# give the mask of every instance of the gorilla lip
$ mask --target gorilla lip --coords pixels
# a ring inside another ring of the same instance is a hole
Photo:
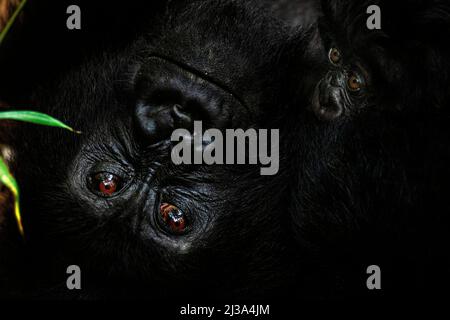
[[[203,72],[192,67],[185,63],[176,60],[158,53],[151,53],[148,58],[150,60],[154,59],[155,60],[159,60],[176,66],[181,69],[194,75],[212,84],[231,95],[240,104],[247,110],[249,111],[248,107],[242,98],[237,95],[233,90],[221,82],[208,75],[206,72]]]

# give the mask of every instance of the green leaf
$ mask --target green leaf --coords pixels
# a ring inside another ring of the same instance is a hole
[[[62,122],[52,117],[45,114],[33,111],[4,111],[0,113],[0,120],[17,120],[42,125],[57,127],[69,130],[76,133],[81,133],[74,130]],[[16,220],[20,234],[24,237],[24,231],[21,218],[19,196],[19,188],[16,181],[10,172],[4,160],[0,156],[0,182],[6,186],[14,194],[14,211]]]
[[[76,133],[81,133],[74,130],[62,122],[52,117],[45,114],[33,111],[5,111],[0,113],[0,120],[16,120],[21,121],[28,122],[41,125],[57,127],[69,130]]]
[[[24,236],[24,232],[21,217],[19,203],[19,189],[16,181],[10,172],[4,160],[0,156],[0,182],[4,184],[14,195],[14,208],[15,216],[19,231],[22,236]]]
[[[12,16],[7,23],[5,27],[0,33],[0,45],[1,45],[9,30],[12,26],[17,17],[22,10],[27,1],[28,0],[22,0],[22,1],[15,11]]]

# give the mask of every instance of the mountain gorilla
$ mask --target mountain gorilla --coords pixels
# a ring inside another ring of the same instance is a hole
[[[293,230],[298,244],[299,259],[308,262],[303,273],[307,282],[321,295],[372,295],[363,280],[368,278],[366,271],[369,266],[376,265],[382,269],[382,293],[401,298],[410,295],[437,294],[447,285],[450,262],[447,248],[449,228],[447,191],[450,171],[448,165],[450,155],[448,122],[450,106],[450,69],[448,40],[450,35],[450,4],[446,1],[374,1],[332,0],[323,2],[323,16],[318,20],[320,41],[307,56],[297,60],[298,76],[289,80],[294,86],[289,96],[296,95],[286,116],[285,131],[281,140],[286,143],[292,162],[291,172],[297,172],[290,199]],[[370,5],[377,5],[381,8],[382,30],[370,30],[365,26],[369,15],[365,12]],[[304,50],[304,44],[300,42],[300,51]],[[295,57],[295,48],[289,55]]]
[[[418,289],[435,290],[443,286],[450,266],[446,249],[448,226],[446,193],[449,177],[448,119],[449,51],[444,44],[449,34],[450,10],[445,2],[406,1],[395,4],[374,0],[382,9],[382,30],[370,31],[366,27],[368,3],[353,1],[324,1],[319,30],[305,30],[294,13],[276,12],[276,0],[271,5],[272,15],[252,1],[213,1],[173,2],[147,10],[141,8],[132,14],[154,17],[120,22],[113,33],[101,28],[85,38],[65,33],[58,35],[59,43],[43,39],[52,48],[39,55],[43,62],[18,66],[20,71],[0,87],[9,90],[1,95],[27,109],[31,106],[60,118],[82,132],[80,136],[57,130],[22,124],[12,132],[15,155],[15,173],[20,183],[26,240],[19,263],[14,267],[11,287],[24,286],[16,295],[37,297],[116,298],[254,297],[357,297],[377,294],[366,287],[367,267],[378,264],[382,271],[382,294],[419,294]],[[203,120],[205,128],[281,128],[280,173],[274,177],[263,177],[256,166],[174,166],[170,159],[170,133],[177,127],[191,128],[193,120]],[[82,291],[66,289],[66,267],[75,263],[82,269]],[[58,53],[71,57],[70,63],[53,60]],[[24,85],[20,76],[30,73]],[[291,1],[280,1],[280,8]],[[273,17],[288,19],[287,24]]]
[[[203,120],[203,128],[271,128],[270,120],[276,117],[280,99],[276,94],[284,84],[282,74],[277,67],[277,61],[286,36],[282,26],[254,4],[241,1],[174,1],[153,11],[146,29],[133,38],[97,46],[90,42],[82,57],[76,45],[65,42],[65,52],[75,58],[56,70],[51,69],[41,82],[34,73],[30,100],[18,104],[51,114],[81,131],[81,136],[55,129],[22,124],[13,132],[15,155],[15,174],[20,186],[26,242],[20,277],[11,286],[23,281],[26,285],[25,292],[36,297],[128,298],[141,297],[249,296],[265,295],[289,280],[291,273],[280,216],[288,214],[283,208],[287,185],[281,174],[273,177],[261,177],[259,166],[175,166],[170,159],[170,135],[175,128],[191,128],[194,120]],[[74,264],[80,266],[82,273],[82,291],[66,289],[67,267]]]

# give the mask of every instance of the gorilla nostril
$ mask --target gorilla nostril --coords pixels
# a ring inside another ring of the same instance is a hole
[[[153,106],[142,102],[137,105],[135,113],[135,121],[140,133],[144,135],[146,140],[150,143],[154,143],[157,142],[168,135],[172,129],[174,125],[173,119],[169,109],[162,106]]]
[[[177,103],[170,105],[156,106],[141,102],[136,106],[135,119],[140,133],[144,135],[147,142],[154,143],[168,138],[176,128],[190,128],[192,125],[194,120],[192,116],[186,108]]]

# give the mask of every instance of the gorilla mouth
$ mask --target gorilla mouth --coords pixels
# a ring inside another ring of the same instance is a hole
[[[164,55],[156,53],[153,53],[148,56],[149,61],[153,59],[158,60],[162,63],[172,64],[177,67],[186,72],[190,73],[219,88],[236,99],[238,103],[247,109],[250,109],[246,105],[244,99],[239,96],[234,90],[225,84],[221,81],[211,76],[206,72],[197,69],[184,62],[180,61]]]

